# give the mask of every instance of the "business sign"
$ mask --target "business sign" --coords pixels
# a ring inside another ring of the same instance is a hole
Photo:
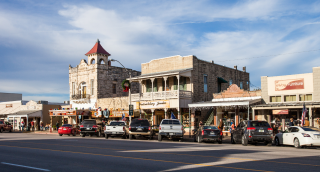
[[[121,118],[124,113],[125,115],[125,117],[129,117],[129,111],[127,110],[110,110],[110,113],[109,118],[112,117],[120,117]]]
[[[102,111],[98,110],[99,111],[91,111],[91,117],[93,118],[97,118],[102,117],[103,114]]]
[[[139,108],[140,106],[140,109],[151,109],[166,108],[170,108],[170,102],[167,100],[163,100],[161,101],[150,101],[140,102],[136,102],[136,107]]]
[[[276,80],[275,83],[275,91],[291,90],[304,89],[304,79],[290,79],[288,80]]]
[[[284,115],[289,114],[289,110],[287,109],[283,110],[274,110],[272,111],[273,115]]]
[[[71,116],[75,116],[76,115],[76,111],[72,110],[50,110],[49,112],[50,116],[60,116],[64,115]]]
[[[13,105],[11,104],[6,104],[6,108],[12,108]]]

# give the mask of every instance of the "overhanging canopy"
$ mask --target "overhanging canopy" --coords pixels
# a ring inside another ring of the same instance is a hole
[[[188,104],[189,108],[193,108],[210,107],[218,107],[235,106],[249,106],[255,104],[260,104],[261,102],[261,97],[259,96],[255,97],[247,97],[249,98],[245,97],[241,98],[223,99],[213,99],[212,101],[206,102],[202,102],[190,104]]]
[[[221,77],[219,77],[217,78],[219,83],[228,83],[228,81],[227,81]]]
[[[42,118],[42,110],[23,110],[19,111],[15,113],[8,114],[7,117],[38,117]]]

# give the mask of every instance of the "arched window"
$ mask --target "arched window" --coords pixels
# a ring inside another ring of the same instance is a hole
[[[91,64],[95,64],[95,59],[92,59],[91,62]]]
[[[79,91],[81,99],[82,98],[86,98],[86,82],[82,82],[79,87]]]
[[[105,64],[104,60],[102,59],[100,59],[99,64]]]

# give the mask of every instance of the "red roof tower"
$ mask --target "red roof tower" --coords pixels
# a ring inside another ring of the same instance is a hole
[[[97,39],[97,41],[93,48],[87,53],[85,55],[87,56],[91,54],[103,54],[109,56],[110,56],[112,55],[108,53],[101,45],[99,39]]]

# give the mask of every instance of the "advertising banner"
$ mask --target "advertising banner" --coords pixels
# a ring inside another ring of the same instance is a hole
[[[282,115],[289,114],[289,110],[287,109],[283,110],[272,110],[273,115]]]
[[[163,100],[161,101],[149,101],[139,102],[141,103],[137,102],[136,103],[136,107],[138,108],[140,107],[142,109],[151,109],[166,108],[170,108],[170,102],[167,100]]]
[[[302,89],[304,89],[304,79],[291,79],[287,80],[276,80],[275,83],[275,91],[293,90]]]
[[[114,117],[122,117],[122,114],[125,114],[125,117],[129,117],[129,111],[127,110],[111,110],[110,113],[109,118]]]

